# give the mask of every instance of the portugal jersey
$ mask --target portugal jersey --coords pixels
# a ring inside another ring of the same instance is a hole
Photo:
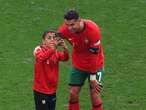
[[[58,51],[54,49],[50,49],[45,46],[37,46],[34,51],[35,61],[34,78],[33,88],[34,90],[39,92],[42,93],[47,94],[51,94],[55,93],[57,89],[58,79],[58,72],[59,62],[60,60],[63,61],[68,59],[68,52],[66,51],[60,52],[62,51]]]
[[[72,64],[75,68],[92,73],[98,72],[97,71],[97,70],[103,67],[104,63],[104,59],[102,47],[101,43],[101,39],[100,30],[98,26],[93,22],[90,20],[83,20],[84,24],[84,30],[78,33],[71,33],[68,29],[66,25],[64,23],[59,29],[59,31],[63,36],[66,39],[71,43],[73,47],[72,54]],[[99,49],[95,52],[94,53],[94,49]]]

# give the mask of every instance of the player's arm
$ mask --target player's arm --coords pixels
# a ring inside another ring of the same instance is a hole
[[[41,50],[43,49],[39,46],[35,48],[33,53],[35,58],[39,61],[41,62],[49,58],[55,51],[55,49],[47,49]]]
[[[90,43],[89,52],[93,54],[98,54],[101,46],[101,36],[99,27],[96,26],[91,32],[90,30],[90,36],[89,34],[90,38]]]
[[[94,55],[98,55],[99,52],[101,47],[101,37],[99,27],[97,27],[93,29],[90,33],[90,43],[89,52]],[[96,79],[96,75],[98,74],[94,73],[96,74],[91,74],[90,77],[90,83],[91,89],[94,89],[97,94],[101,92],[102,88],[102,86],[99,80]]]
[[[98,53],[100,49],[100,43],[101,43],[100,39],[98,40],[97,40],[93,42],[92,41],[89,49],[89,52],[93,54],[98,54]]]

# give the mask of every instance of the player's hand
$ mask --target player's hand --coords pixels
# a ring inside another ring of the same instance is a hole
[[[90,85],[92,90],[93,89],[98,95],[100,93],[103,87],[102,86],[97,80],[90,80]]]

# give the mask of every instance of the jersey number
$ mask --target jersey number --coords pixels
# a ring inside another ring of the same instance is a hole
[[[100,83],[102,79],[102,72],[97,72],[98,80]]]

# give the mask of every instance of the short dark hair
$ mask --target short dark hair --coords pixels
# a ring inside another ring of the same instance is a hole
[[[45,38],[48,33],[55,33],[56,35],[56,31],[52,30],[49,30],[45,31],[42,35],[42,39],[46,39]]]
[[[48,33],[55,33],[56,38],[57,37],[60,37],[60,34],[56,31],[52,29],[50,29],[46,31],[42,34],[42,39],[46,39],[45,38]]]
[[[75,19],[76,21],[79,17],[79,13],[75,10],[73,9],[69,9],[69,10],[65,12],[64,17],[64,19],[69,20]]]

